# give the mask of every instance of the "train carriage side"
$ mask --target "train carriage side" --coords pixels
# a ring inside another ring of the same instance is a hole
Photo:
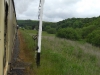
[[[3,62],[4,50],[4,15],[5,17],[4,12],[4,0],[0,0],[0,75],[3,75]],[[2,10],[2,11],[1,12],[1,10]]]
[[[14,43],[15,43],[17,28],[16,30],[17,26],[16,19],[15,7],[14,6],[14,1],[12,0],[4,0],[6,1],[2,0],[0,2],[0,10],[3,10],[1,11],[0,12],[0,40],[1,38],[0,43],[0,72],[1,70],[0,75],[7,75],[7,73],[9,69],[10,65],[9,64],[11,61],[13,51],[14,47]]]

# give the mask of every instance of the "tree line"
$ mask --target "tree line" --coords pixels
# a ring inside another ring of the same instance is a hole
[[[85,18],[69,18],[62,21],[57,22],[53,23],[55,22],[43,22],[43,31],[47,31],[46,32],[51,34],[55,34],[57,37],[62,38],[73,40],[83,40],[96,46],[99,46],[100,48],[100,15],[99,17]],[[29,21],[22,20],[18,20],[18,24],[21,26],[26,28],[27,29],[31,29],[35,28],[38,29],[38,21],[34,21],[28,20]]]

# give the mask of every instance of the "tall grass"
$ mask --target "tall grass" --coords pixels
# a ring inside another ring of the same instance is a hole
[[[86,48],[86,43],[82,44],[78,42],[74,41],[66,40],[67,39],[62,39],[58,38],[53,35],[50,35],[46,33],[43,33],[42,40],[42,44],[41,61],[41,65],[38,69],[34,64],[34,71],[36,74],[37,75],[100,75],[100,70],[99,72],[100,66],[99,61],[100,57],[98,55],[98,59],[96,54],[91,53],[91,47],[87,46]],[[33,31],[27,31],[26,35],[27,34],[29,35],[35,32]],[[100,52],[99,49],[100,51],[100,49],[92,46],[95,50],[95,51],[93,50],[94,52],[97,51]],[[90,52],[87,51],[89,50]]]

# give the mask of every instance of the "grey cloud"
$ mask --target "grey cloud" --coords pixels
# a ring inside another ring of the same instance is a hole
[[[79,17],[77,18],[82,17],[86,17],[99,16],[100,12],[100,5],[98,1],[100,0],[87,0],[89,1],[85,0],[45,0],[43,14],[43,20],[48,21],[55,21],[53,22],[58,21],[65,19],[75,17]],[[16,10],[18,20],[19,19],[37,19],[38,15],[38,12],[39,0],[15,0]]]
[[[15,0],[15,5],[17,17],[17,19],[37,19],[38,12],[39,0]]]
[[[34,2],[34,3],[38,1],[34,0],[15,0],[15,5],[17,12],[17,13],[21,14],[26,11],[27,11],[30,5]]]

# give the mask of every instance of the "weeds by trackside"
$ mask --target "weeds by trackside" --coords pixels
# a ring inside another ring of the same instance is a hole
[[[77,41],[73,41],[65,39],[63,39],[55,37],[56,36],[52,34],[48,34],[45,32],[43,32],[42,40],[42,44],[41,61],[41,65],[38,69],[36,66],[35,62],[34,60],[32,66],[35,73],[35,75],[99,75],[100,73],[99,68],[100,70],[100,63],[99,65],[100,61],[99,62],[100,58],[100,48],[98,48],[86,43],[81,43]],[[37,33],[36,31],[30,30],[20,30],[23,35],[23,36],[25,40],[25,42],[30,50],[28,50],[32,52],[29,52],[34,56],[34,51],[31,50],[33,49],[34,41],[32,39],[32,35]],[[34,58],[34,57],[30,57],[33,58]]]

